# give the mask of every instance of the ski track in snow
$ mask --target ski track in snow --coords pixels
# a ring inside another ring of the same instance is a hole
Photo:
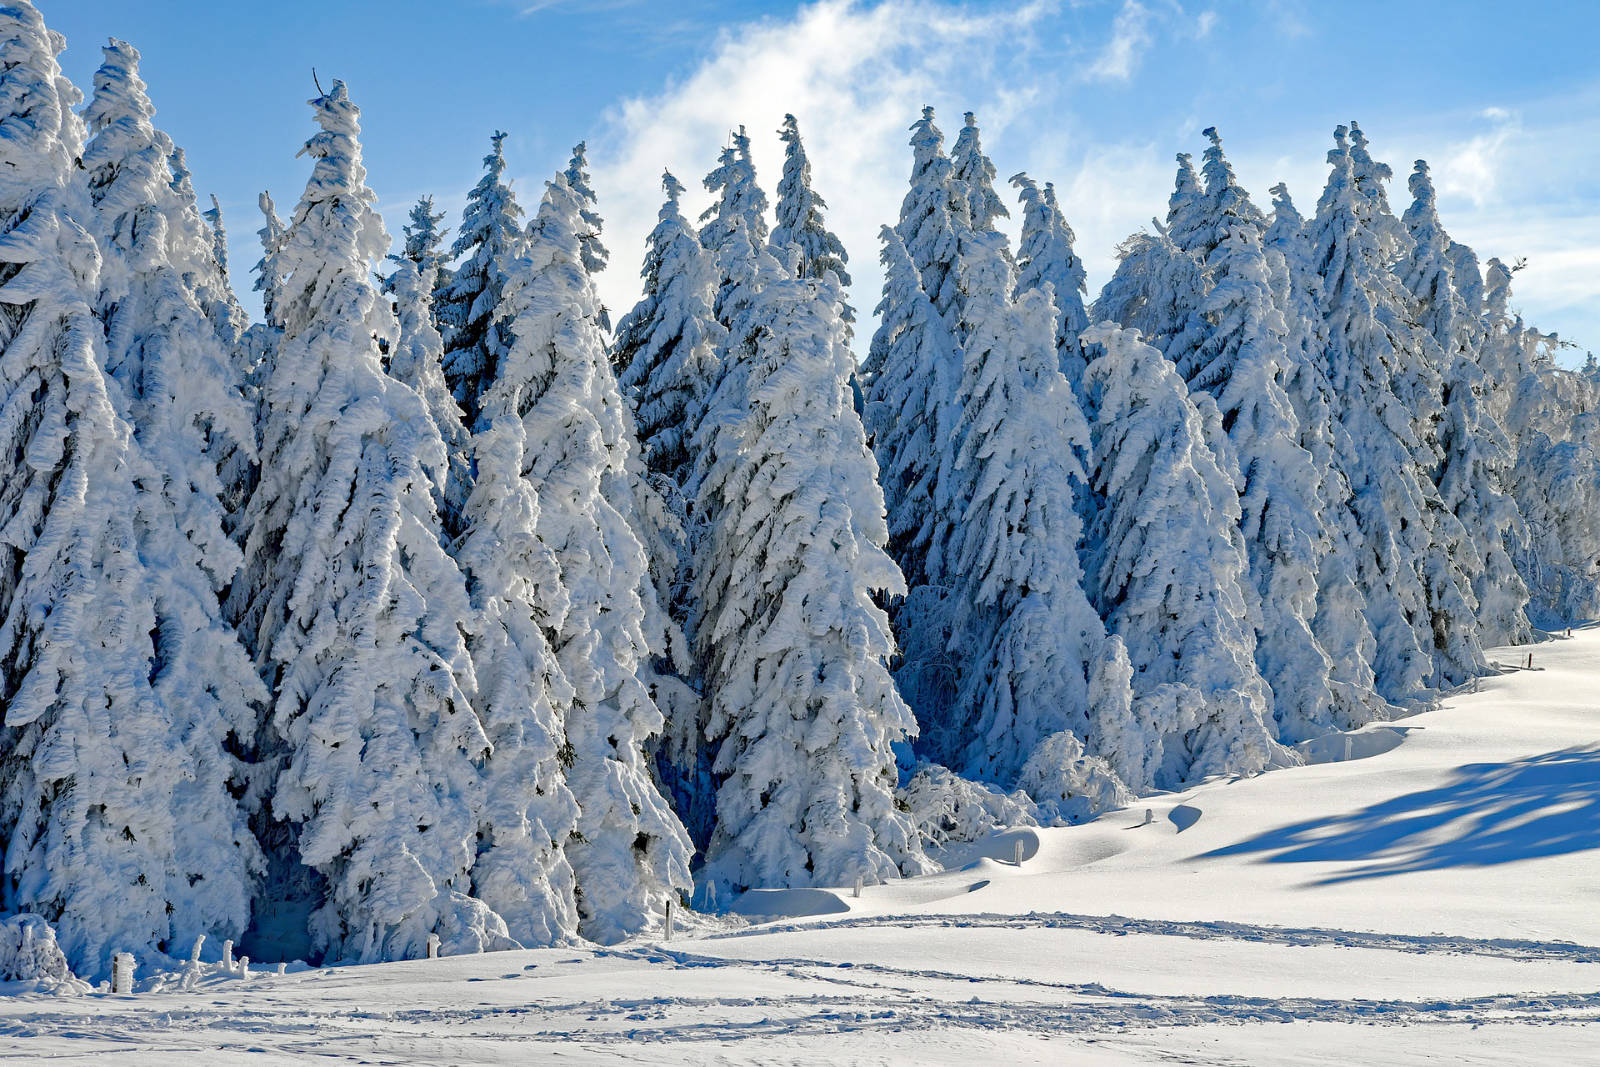
[[[735,975],[735,988],[793,987],[770,994],[619,997],[569,1000],[533,996],[528,1003],[383,1010],[342,1010],[311,1006],[293,989],[264,976],[250,1006],[220,998],[193,1009],[156,1005],[154,996],[140,1009],[109,1003],[91,1015],[70,1009],[18,1013],[0,1025],[0,1058],[34,1040],[83,1042],[78,1048],[182,1051],[225,1040],[268,1035],[272,1053],[309,1056],[368,1042],[385,1048],[405,1040],[578,1042],[604,1045],[817,1037],[848,1032],[906,1032],[924,1029],[1021,1032],[1043,1036],[1171,1027],[1309,1022],[1379,1025],[1600,1023],[1600,991],[1411,999],[1246,996],[1222,994],[1162,995],[1075,982],[803,957],[727,958],[656,943],[608,950],[560,963],[629,963],[645,970],[718,970]],[[698,944],[786,933],[856,928],[1067,929],[1115,936],[1136,934],[1307,947],[1332,946],[1387,952],[1470,955],[1525,962],[1600,963],[1600,948],[1560,942],[1387,934],[1327,929],[1297,929],[1224,922],[1185,922],[1057,913],[1020,915],[895,915],[763,926],[706,936]],[[243,990],[224,981],[200,992],[222,996]],[[467,980],[507,981],[535,976],[525,971]],[[294,978],[314,982],[338,972],[306,972]]]
[[[569,1041],[592,1043],[728,1041],[775,1036],[796,1037],[865,1030],[897,1031],[931,1027],[1021,1030],[1044,1036],[1127,1029],[1215,1024],[1318,1022],[1383,1025],[1516,1023],[1535,1024],[1600,1022],[1600,992],[1417,1000],[1266,998],[1222,995],[1158,996],[1114,990],[1094,984],[1053,983],[807,960],[773,960],[750,964],[675,953],[656,953],[654,961],[679,966],[729,966],[782,971],[789,977],[815,978],[808,970],[846,969],[919,984],[914,988],[845,980],[853,990],[835,995],[641,997],[501,1006],[384,1011],[246,1010],[220,1013],[215,1010],[102,1012],[68,1023],[52,1012],[23,1017],[0,1027],[0,1040],[77,1038],[149,1048],[158,1042],[182,1046],[182,1035],[271,1034],[279,1050],[309,1052],[358,1040],[447,1034],[450,1039]],[[1075,999],[1043,1002],[976,996],[960,1000],[935,997],[920,984],[928,981],[1047,989]],[[684,1017],[709,1013],[726,1016],[687,1022]]]
[[[1448,935],[1412,935],[1312,928],[1290,928],[1221,921],[1185,921],[1039,912],[1020,915],[986,913],[951,915],[925,914],[863,916],[820,922],[798,922],[765,925],[706,936],[705,941],[773,934],[858,927],[936,928],[1069,929],[1112,935],[1146,934],[1208,940],[1224,939],[1303,947],[1324,945],[1427,954],[1470,955],[1522,961],[1559,961],[1571,963],[1600,963],[1600,947],[1557,941],[1470,938]]]

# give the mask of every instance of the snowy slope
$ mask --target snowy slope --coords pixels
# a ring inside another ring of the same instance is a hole
[[[613,950],[516,952],[274,975],[210,975],[195,992],[144,992],[0,999],[0,1058],[78,1060],[98,1053],[132,1062],[173,1062],[226,1048],[230,1062],[524,1063],[545,1057],[585,1061],[973,1062],[1036,1060],[1073,1063],[1443,1064],[1600,1063],[1600,629],[1534,648],[1535,671],[1511,670],[1427,713],[1351,734],[1351,760],[1305,766],[1146,799],[1083,827],[1002,834],[963,867],[889,886],[752,895],[740,907],[773,913],[757,924],[705,923],[669,942],[635,942]],[[1525,664],[1526,650],[1501,650],[1490,658]],[[1342,758],[1338,737],[1312,746]]]

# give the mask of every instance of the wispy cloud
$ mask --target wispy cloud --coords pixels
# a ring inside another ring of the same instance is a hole
[[[1032,98],[1032,73],[1016,62],[1019,43],[1052,6],[1041,2],[1003,11],[959,8],[926,0],[892,0],[871,6],[840,0],[823,0],[787,18],[765,19],[727,29],[693,71],[654,94],[622,101],[589,145],[616,265],[601,278],[607,304],[626,309],[639,295],[635,266],[661,200],[659,176],[668,167],[695,193],[733,127],[745,123],[752,137],[759,177],[770,194],[781,170],[782,154],[776,131],[787,111],[796,114],[812,160],[815,187],[830,202],[829,220],[851,252],[856,306],[871,309],[881,283],[876,261],[879,225],[896,219],[910,165],[907,130],[925,104],[933,104],[952,142],[965,109],[978,112],[988,146],[995,143]],[[702,195],[685,207],[696,210],[710,199]]]
[[[1521,130],[1521,121],[1518,113],[1505,108],[1491,107],[1480,112],[1480,118],[1488,123],[1491,128],[1453,147],[1445,158],[1440,185],[1441,193],[1462,195],[1471,200],[1475,207],[1482,208],[1494,199],[1500,173],[1510,154],[1508,150]]]
[[[1137,0],[1126,0],[1113,23],[1111,37],[1096,59],[1083,71],[1086,80],[1109,81],[1129,81],[1145,51],[1153,41],[1150,26],[1152,16],[1150,10]]]

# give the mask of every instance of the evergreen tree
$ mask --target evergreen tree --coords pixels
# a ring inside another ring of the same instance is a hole
[[[668,172],[662,182],[667,195],[647,244],[643,267],[644,291],[639,303],[619,322],[613,356],[635,416],[641,476],[659,507],[643,515],[639,531],[647,549],[656,601],[667,613],[664,646],[654,655],[652,667],[658,679],[655,696],[667,722],[657,751],[657,770],[693,840],[702,847],[708,840],[714,816],[709,757],[704,743],[705,707],[696,689],[695,667],[681,631],[688,615],[688,488],[693,466],[690,443],[718,369],[717,346],[724,332],[712,311],[714,276],[709,258],[678,206],[684,187]]]
[[[1169,198],[1165,232],[1176,247],[1185,252],[1202,255],[1212,239],[1211,223],[1206,210],[1206,197],[1189,153],[1180,153],[1175,157],[1178,164],[1173,191]]]
[[[1078,335],[1090,324],[1084,302],[1086,290],[1086,270],[1074,250],[1075,235],[1060,211],[1053,184],[1047,182],[1042,193],[1036,183],[1024,173],[1019,173],[1010,180],[1018,189],[1024,211],[1018,255],[1017,294],[1042,288],[1047,282],[1052,289],[1057,317],[1055,336],[1060,370],[1075,391],[1081,390],[1082,376],[1086,363]]]
[[[263,252],[254,269],[257,277],[252,290],[261,293],[265,322],[272,326],[281,326],[276,310],[283,283],[282,265],[279,259],[286,228],[276,212],[272,198],[268,192],[262,192],[257,199],[263,218],[263,227],[257,231]]]
[[[833,272],[843,287],[852,284],[847,268],[848,256],[839,238],[828,229],[822,213],[828,203],[811,187],[811,169],[794,114],[787,114],[778,135],[787,147],[782,176],[777,189],[776,226],[770,239],[774,246],[793,245],[800,250],[799,276],[821,279],[828,270]]]
[[[555,553],[540,535],[540,500],[526,474],[535,458],[519,409],[518,381],[505,375],[483,394],[483,413],[471,443],[474,478],[462,510],[463,533],[454,552],[466,572],[475,615],[469,643],[477,682],[475,702],[492,748],[483,770],[478,852],[472,875],[475,893],[506,920],[509,935],[525,947],[560,944],[574,936],[578,923],[575,876],[565,850],[577,827],[578,809],[564,776],[572,758],[562,718],[574,695],[548,639],[564,625],[570,604]]]
[[[1425,450],[1410,411],[1395,390],[1405,371],[1401,364],[1413,355],[1392,331],[1397,325],[1388,268],[1388,247],[1378,230],[1366,225],[1371,212],[1357,183],[1346,127],[1338,126],[1328,160],[1333,168],[1309,233],[1322,283],[1323,314],[1328,326],[1326,365],[1339,419],[1353,446],[1346,462],[1360,547],[1355,579],[1367,598],[1367,617],[1376,645],[1373,663],[1379,692],[1397,705],[1424,697],[1432,670],[1428,597],[1415,565],[1428,554],[1426,474],[1418,460]]]
[[[997,171],[993,163],[983,152],[975,116],[971,111],[964,114],[964,125],[951,150],[952,178],[964,186],[968,205],[967,213],[972,229],[980,233],[996,231],[995,219],[1009,217],[1009,212],[994,186]]]
[[[166,134],[158,130],[155,135],[157,144],[167,157],[171,180],[170,188],[175,200],[175,210],[169,213],[168,252],[219,337],[230,347],[237,345],[249,322],[229,283],[226,272],[226,236],[218,234],[200,210],[183,149],[174,145]],[[219,208],[216,217],[220,224]]]
[[[598,212],[598,201],[590,182],[586,153],[586,142],[580,142],[572,149],[572,156],[564,175],[569,185],[584,204],[581,212],[582,230],[580,237],[583,267],[592,277],[604,270],[609,261],[609,252],[601,240],[604,223]],[[611,332],[611,322],[609,312],[603,305],[598,308],[597,320],[604,331]]]
[[[913,171],[893,240],[885,233],[881,259],[886,269],[883,297],[876,310],[881,320],[865,363],[864,420],[882,471],[891,534],[890,551],[904,574],[913,598],[933,600],[895,612],[907,653],[905,678],[920,692],[934,693],[932,677],[917,682],[918,663],[942,660],[948,635],[940,630],[938,600],[946,594],[946,553],[955,516],[949,509],[949,482],[956,453],[957,395],[962,369],[957,330],[959,319],[959,234],[970,232],[970,209],[964,186],[954,180],[930,106],[912,127]]]
[[[1492,258],[1487,264],[1480,358],[1486,370],[1502,382],[1515,382],[1514,388],[1492,390],[1488,409],[1503,421],[1516,449],[1509,487],[1526,522],[1510,534],[1509,551],[1530,592],[1526,612],[1533,626],[1549,631],[1600,615],[1600,516],[1597,437],[1596,398],[1592,377],[1560,370],[1553,364],[1552,351],[1559,339],[1526,325],[1510,306],[1512,276],[1516,268]]]
[[[740,260],[754,263],[751,299],[735,322],[730,351],[739,373],[723,374],[704,429],[697,509],[713,517],[713,528],[699,546],[696,573],[699,614],[697,638],[712,701],[712,736],[719,741],[717,825],[707,857],[710,878],[735,887],[845,885],[857,876],[878,880],[925,869],[913,826],[894,804],[895,762],[890,746],[915,732],[913,716],[897,694],[886,663],[894,648],[887,618],[872,597],[904,590],[899,573],[883,549],[887,537],[876,473],[848,388],[852,360],[844,342],[836,280],[794,279],[770,253],[753,248],[741,222],[729,240],[749,251]]]
[[[909,584],[923,585],[944,566],[925,562],[930,552],[943,547],[944,538],[934,536],[940,520],[929,503],[941,499],[938,487],[953,457],[940,448],[954,433],[954,410],[945,393],[953,394],[956,387],[943,384],[956,360],[945,324],[920,284],[918,271],[894,229],[883,227],[881,260],[885,274],[883,297],[876,309],[880,322],[866,360],[867,398],[863,419],[873,441],[888,504],[891,553],[901,561]]]
[[[1325,550],[1319,522],[1318,478],[1310,454],[1300,446],[1296,414],[1281,381],[1287,369],[1286,326],[1272,296],[1264,247],[1265,219],[1236,180],[1214,127],[1205,131],[1212,142],[1205,155],[1205,237],[1199,247],[1212,286],[1203,306],[1209,329],[1192,365],[1189,388],[1209,392],[1216,400],[1238,466],[1242,531],[1260,608],[1257,618],[1257,664],[1273,695],[1273,710],[1282,738],[1296,742],[1326,731],[1331,722],[1330,660],[1313,635],[1319,569]]]
[[[1329,658],[1330,711],[1335,729],[1353,729],[1371,721],[1390,717],[1398,711],[1376,693],[1373,667],[1376,645],[1366,619],[1366,598],[1357,583],[1360,533],[1351,504],[1353,494],[1343,464],[1355,453],[1349,434],[1333,413],[1338,403],[1324,370],[1329,332],[1321,311],[1321,278],[1316,269],[1304,224],[1285,185],[1274,186],[1274,216],[1263,241],[1275,302],[1284,315],[1286,327],[1284,388],[1294,409],[1301,447],[1311,456],[1317,481],[1317,537],[1325,549],[1317,573],[1317,609],[1311,623],[1314,636]]]
[[[414,263],[422,284],[428,288],[430,306],[437,299],[436,295],[443,286],[448,269],[440,250],[446,233],[439,227],[445,216],[443,212],[435,213],[432,195],[419,198],[409,211],[407,223],[403,227],[404,239],[400,256]],[[385,285],[385,292],[391,291],[391,286]]]
[[[1351,476],[1359,522],[1367,540],[1362,583],[1368,594],[1370,622],[1379,645],[1378,676],[1380,691],[1398,703],[1419,695],[1425,687],[1459,684],[1482,667],[1470,581],[1465,572],[1470,556],[1462,526],[1439,500],[1433,479],[1439,457],[1436,434],[1442,390],[1435,367],[1437,348],[1428,334],[1414,325],[1414,303],[1392,266],[1410,253],[1411,238],[1389,209],[1383,185],[1392,172],[1372,159],[1359,129],[1340,127],[1329,157],[1335,168],[1319,206],[1315,244],[1324,279],[1325,315],[1329,322],[1331,379],[1344,405],[1343,416],[1366,470]],[[1414,659],[1413,648],[1424,653],[1426,661]],[[1403,567],[1414,571],[1409,579],[1399,573]]]
[[[1179,156],[1179,165],[1167,228],[1156,224],[1156,233],[1134,233],[1118,249],[1120,263],[1095,301],[1093,317],[1096,321],[1112,321],[1127,329],[1137,329],[1146,342],[1163,351],[1186,378],[1198,369],[1201,347],[1211,328],[1204,314],[1211,283],[1204,266],[1206,220],[1204,199],[1187,153]]]
[[[106,331],[106,365],[121,387],[139,448],[159,476],[141,479],[136,528],[141,553],[152,573],[156,640],[153,686],[189,772],[174,782],[171,816],[185,829],[172,841],[176,852],[166,894],[172,913],[173,947],[200,934],[242,933],[260,855],[230,788],[242,775],[228,744],[248,740],[267,695],[236,635],[223,618],[218,592],[233,580],[241,555],[227,534],[219,467],[249,462],[255,452],[254,427],[231,358],[168,256],[169,218],[177,211],[166,161],[151,121],[154,112],[138,73],[138,50],[113,38],[95,77],[95,93],[85,115],[93,136],[83,154],[94,231],[105,258],[97,310]]]
[[[965,187],[955,180],[951,163],[942,150],[943,134],[934,123],[934,109],[925,106],[920,120],[912,126],[913,166],[909,190],[904,198],[895,230],[920,275],[922,288],[941,315],[951,322],[959,296],[957,272],[958,234],[972,228],[970,204]],[[958,361],[949,369],[947,387],[952,394],[961,369]]]
[[[619,322],[614,360],[621,369],[621,385],[633,399],[642,454],[648,469],[681,489],[688,485],[692,460],[689,444],[717,369],[716,349],[723,333],[712,312],[713,266],[678,204],[684,188],[668,171],[662,177],[667,197],[658,214],[658,223],[649,236],[642,271],[645,291],[638,304]]]
[[[163,493],[197,556],[192,562],[208,570],[216,587],[225,586],[239,566],[239,553],[224,533],[218,463],[237,450],[251,457],[255,450],[253,419],[246,407],[231,354],[210,330],[203,314],[169,257],[169,218],[184,208],[173,196],[170,173],[151,121],[154,111],[138,72],[139,52],[114,38],[95,77],[95,95],[85,113],[93,138],[85,149],[84,162],[96,236],[107,257],[98,309],[107,331],[106,367],[118,378],[130,402],[130,415],[145,451],[164,473]],[[192,608],[215,616],[214,606]]]
[[[956,467],[960,483],[961,521],[954,550],[956,589],[951,651],[959,668],[958,714],[936,724],[946,738],[932,739],[948,764],[976,777],[1010,784],[1051,736],[1067,731],[1083,737],[1125,729],[1132,716],[1127,682],[1106,692],[1095,691],[1096,665],[1108,651],[1104,626],[1086,598],[1078,556],[1081,528],[1078,496],[1088,488],[1078,457],[1090,434],[1057,362],[1054,313],[1049,286],[1012,299],[1012,275],[999,234],[976,235],[963,259],[965,365],[961,388],[964,427]]]
[[[1461,525],[1462,551],[1470,554],[1463,568],[1470,573],[1478,623],[1488,644],[1522,643],[1532,635],[1525,613],[1528,592],[1505,547],[1523,523],[1515,501],[1502,491],[1513,459],[1511,441],[1482,400],[1488,385],[1475,355],[1476,320],[1454,283],[1457,261],[1462,263],[1464,279],[1472,283],[1469,266],[1475,266],[1475,256],[1468,262],[1442,228],[1426,161],[1417,161],[1408,185],[1415,199],[1402,218],[1412,238],[1412,251],[1402,266],[1402,277],[1416,304],[1420,325],[1431,337],[1443,366],[1443,417],[1437,437],[1442,460],[1435,479],[1443,504]]]
[[[389,245],[360,161],[358,111],[338,80],[311,103],[320,131],[305,145],[314,169],[283,241],[282,337],[262,378],[264,419],[262,477],[248,505],[245,570],[231,591],[243,635],[275,690],[272,756],[280,768],[271,800],[273,816],[296,827],[293,844],[301,863],[317,871],[325,895],[310,920],[313,943],[333,959],[375,960],[421,956],[429,933],[441,934],[446,951],[461,952],[506,945],[504,922],[469,892],[469,872],[475,858],[477,762],[490,746],[468,697],[474,678],[461,627],[471,614],[462,577],[442,547],[432,491],[445,474],[444,446],[420,396],[383,372],[378,340],[395,341],[398,327],[370,281],[370,268]]]
[[[210,194],[211,208],[203,212],[203,216],[211,233],[212,239],[212,253],[218,272],[224,280],[228,279],[228,252],[227,235],[220,203],[215,194]]]
[[[951,538],[952,513],[932,503],[946,501],[942,487],[950,476],[955,456],[945,445],[955,433],[955,410],[942,382],[956,365],[949,329],[921,287],[918,272],[895,229],[882,228],[883,297],[876,310],[880,320],[864,367],[866,383],[863,420],[872,442],[886,499],[890,552],[904,572],[909,592],[895,613],[896,629],[902,645],[902,661],[895,675],[904,696],[925,719],[940,719],[955,700],[957,682],[949,648],[950,632],[945,603],[949,590],[944,551]]]
[[[253,268],[254,277],[253,290],[261,294],[264,321],[252,324],[244,333],[235,350],[237,372],[258,440],[264,418],[261,402],[261,368],[271,364],[271,355],[282,335],[282,322],[278,306],[284,280],[280,255],[286,228],[277,214],[270,193],[263,192],[258,195],[258,204],[263,216],[263,225],[257,232],[263,253]],[[259,470],[253,458],[237,452],[231,462],[224,463],[220,471],[224,489],[223,500],[227,516],[227,528],[236,541],[243,541],[244,507],[256,487]]]
[[[539,534],[552,550],[570,601],[565,615],[551,631],[550,644],[574,694],[562,714],[571,759],[566,778],[579,806],[577,830],[565,847],[577,880],[580,931],[588,938],[610,943],[640,931],[662,912],[670,894],[689,886],[689,843],[680,824],[653,784],[642,747],[663,723],[641,675],[649,652],[645,631],[648,562],[620,504],[616,483],[626,478],[627,421],[597,321],[598,301],[582,259],[583,200],[560,175],[547,188],[522,256],[510,264],[502,316],[509,343],[492,388],[500,417],[520,416],[529,443],[523,474],[539,498]]]
[[[0,749],[0,839],[6,843],[0,910],[35,913],[55,924],[62,948],[78,974],[104,976],[117,949],[155,960],[194,930],[236,934],[247,919],[249,882],[258,854],[227,787],[235,767],[223,748],[233,712],[249,715],[250,678],[229,673],[225,642],[190,596],[212,597],[209,577],[186,546],[156,471],[124,416],[129,400],[105,372],[104,334],[92,308],[103,279],[96,242],[75,220],[96,217],[74,174],[84,131],[71,109],[82,98],[61,74],[56,58],[64,43],[25,0],[0,8],[0,98],[7,136],[0,144],[0,351],[0,423],[6,435],[0,497],[0,703],[6,711]],[[159,217],[143,213],[153,232],[139,237],[140,253],[162,254]],[[172,651],[212,657],[209,663],[175,665],[164,658]],[[218,669],[214,691],[193,689],[194,678],[210,666]],[[120,261],[103,280],[121,285]],[[131,173],[129,187],[149,189]]]
[[[1255,636],[1247,615],[1247,565],[1239,527],[1238,492],[1207,442],[1202,417],[1170,362],[1131,331],[1104,324],[1090,328],[1084,339],[1104,349],[1086,370],[1096,468],[1092,477],[1098,504],[1087,568],[1098,606],[1109,628],[1124,639],[1132,665],[1135,705],[1142,720],[1142,750],[1122,752],[1118,765],[1133,786],[1168,788],[1215,773],[1250,773],[1293,759],[1272,738],[1270,695],[1255,665]]]
[[[397,339],[388,352],[388,374],[418,394],[441,439],[446,455],[446,469],[442,481],[433,486],[435,503],[446,539],[457,537],[462,530],[461,515],[470,482],[470,435],[462,420],[461,411],[446,383],[443,371],[443,342],[433,323],[432,306],[433,289],[426,282],[417,261],[405,254],[389,257],[397,264],[384,283],[384,290],[390,295],[398,327]]]
[[[504,177],[506,165],[502,146],[507,133],[498,131],[491,138],[491,151],[484,159],[485,174],[470,193],[449,259],[459,262],[435,294],[434,309],[445,347],[444,368],[446,378],[470,428],[476,422],[479,397],[497,375],[497,361],[506,344],[495,316],[503,297],[507,262],[520,253],[523,237],[521,223],[522,211]]]
[[[734,230],[742,225],[752,242],[759,244],[766,240],[768,231],[765,215],[768,205],[767,198],[757,182],[749,139],[742,125],[728,144],[720,153],[718,164],[703,180],[704,188],[716,196],[716,202],[701,215],[700,239],[720,274],[714,307],[719,321],[726,327],[738,312],[727,305],[728,293],[736,284],[724,264]]]

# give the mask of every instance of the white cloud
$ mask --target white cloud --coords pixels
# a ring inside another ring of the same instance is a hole
[[[896,218],[911,163],[907,129],[925,104],[933,104],[951,143],[966,109],[977,111],[990,147],[1032,96],[1011,79],[1025,77],[1025,64],[1014,63],[1028,31],[1050,8],[1038,3],[1007,11],[969,11],[923,0],[893,0],[869,7],[843,0],[824,0],[783,19],[765,19],[728,30],[691,73],[652,96],[628,99],[613,109],[601,134],[588,140],[596,190],[601,200],[614,265],[600,279],[607,305],[623,311],[638,298],[637,265],[661,200],[660,173],[667,167],[692,191],[686,214],[710,203],[699,186],[732,129],[743,122],[751,134],[759,178],[771,196],[781,170],[782,147],[775,133],[785,113],[796,114],[812,162],[815,187],[829,202],[828,220],[852,254],[853,302],[867,315],[876,303],[878,228]]]
[[[1450,148],[1444,158],[1439,185],[1441,194],[1463,196],[1471,200],[1475,207],[1482,208],[1494,199],[1501,169],[1508,157],[1508,149],[1521,130],[1520,118],[1514,111],[1492,106],[1482,111],[1479,116],[1492,124],[1490,129]]]
[[[1084,75],[1087,80],[1112,81],[1126,81],[1130,79],[1145,51],[1152,42],[1150,29],[1151,13],[1139,0],[1126,0],[1113,23],[1112,37],[1100,54],[1085,70]]]

